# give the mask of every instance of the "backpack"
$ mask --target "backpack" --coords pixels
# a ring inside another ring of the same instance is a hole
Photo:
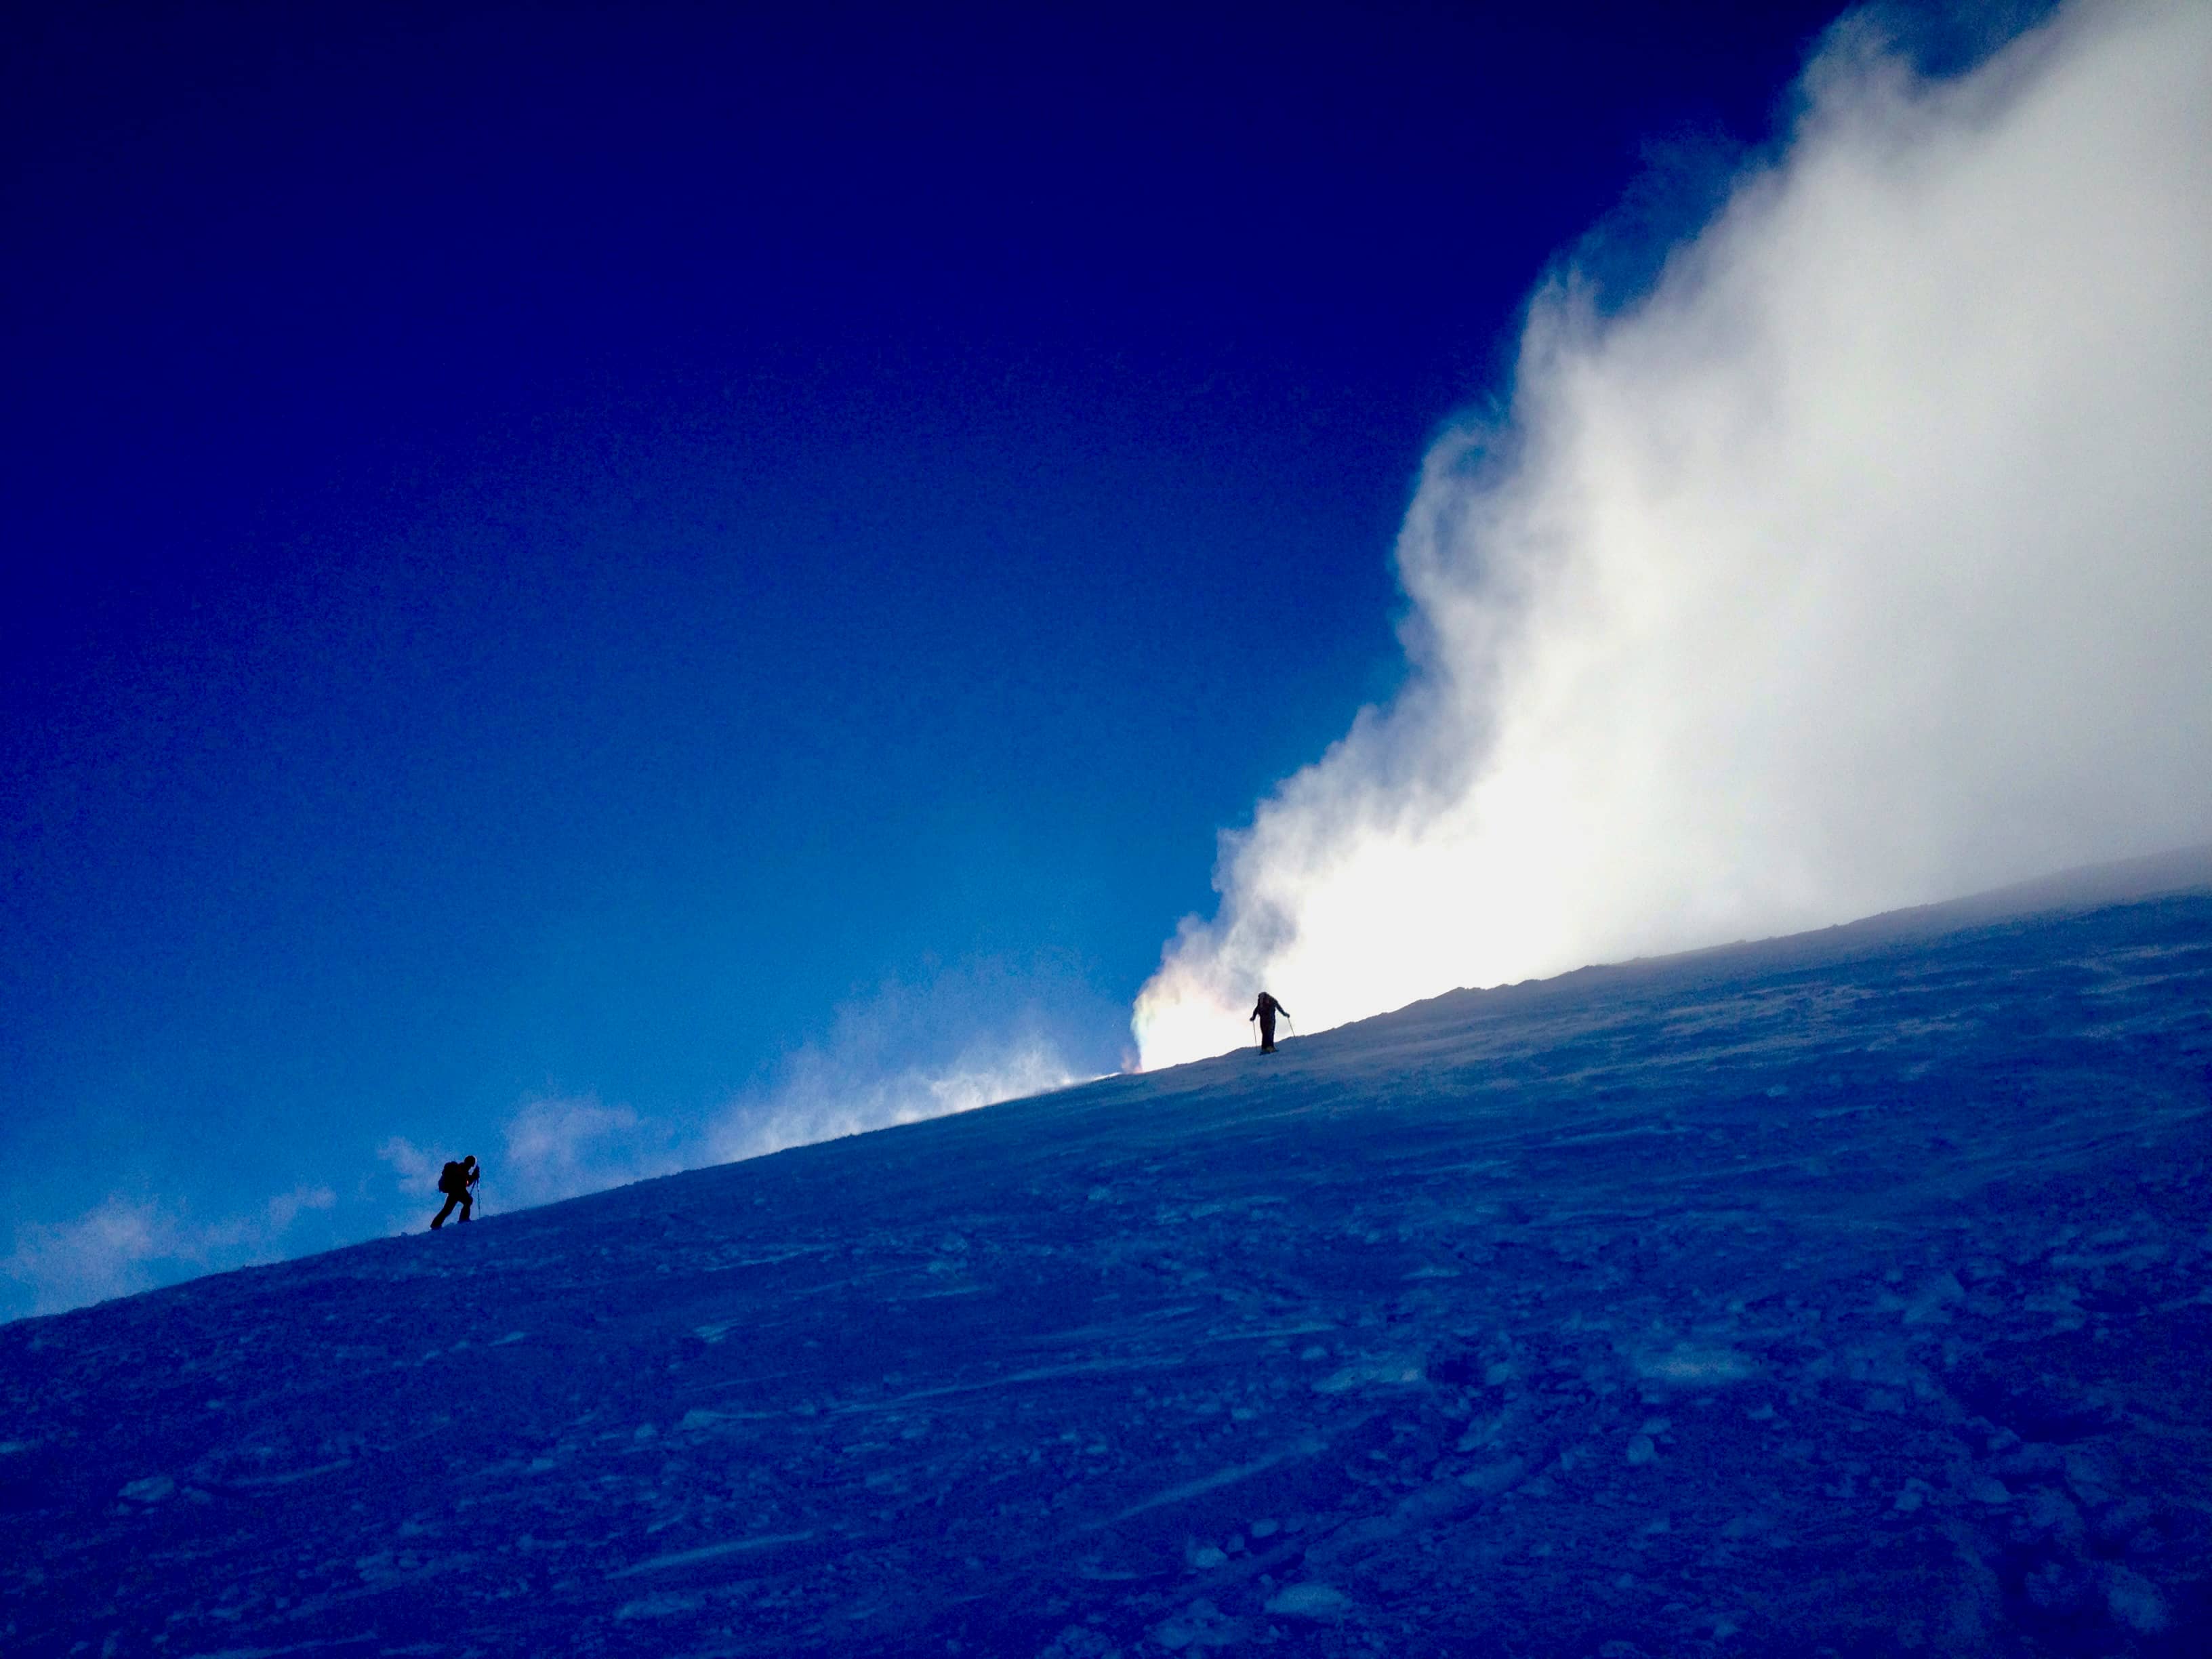
[[[450,1161],[445,1164],[438,1182],[437,1191],[450,1195],[459,1195],[465,1190],[466,1173],[464,1164]]]

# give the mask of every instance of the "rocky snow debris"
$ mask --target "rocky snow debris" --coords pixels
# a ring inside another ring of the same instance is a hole
[[[1245,1630],[1239,1621],[1224,1616],[1212,1601],[1201,1599],[1194,1601],[1182,1613],[1161,1623],[1152,1631],[1152,1639],[1170,1651],[1199,1650],[1237,1645],[1245,1638]]]
[[[2171,1615],[2165,1599],[2157,1588],[2136,1572],[2123,1565],[2106,1564],[2101,1571],[2106,1607],[2116,1623],[2142,1636],[2154,1636],[2166,1632],[2171,1623]]]
[[[662,1593],[625,1602],[617,1609],[613,1618],[619,1622],[679,1617],[695,1613],[704,1604],[702,1596]]]
[[[1054,1642],[1038,1656],[1038,1659],[1122,1659],[1121,1650],[1100,1632],[1084,1626],[1068,1626],[1062,1630]]]
[[[1954,1273],[1944,1272],[1928,1281],[1902,1312],[1903,1322],[1910,1326],[1948,1321],[1949,1309],[1966,1301],[1966,1291]]]
[[[1302,1582],[1285,1587],[1266,1601],[1266,1611],[1285,1616],[1323,1620],[1334,1620],[1344,1617],[1350,1608],[1350,1598],[1330,1584],[1316,1582]]]
[[[1727,1522],[1720,1528],[1720,1534],[1725,1540],[1736,1541],[1755,1539],[1771,1539],[1776,1531],[1776,1524],[1772,1518],[1762,1513],[1753,1511],[1736,1516]]]
[[[1644,1380],[1686,1388],[1708,1388],[1747,1381],[1756,1374],[1756,1366],[1748,1357],[1729,1348],[1702,1348],[1682,1345],[1663,1354],[1645,1357],[1637,1363],[1637,1372]]]
[[[2067,1486],[2084,1505],[2094,1506],[2110,1499],[2118,1479],[2109,1463],[2093,1451],[2070,1447],[2062,1456]]]
[[[2087,1571],[2078,1562],[2062,1559],[2044,1562],[2025,1574],[2021,1588],[2029,1604],[2039,1612],[2057,1619],[2074,1619],[2088,1610],[2096,1600],[2096,1588]]]
[[[1654,1440],[1648,1435],[1640,1433],[1631,1437],[1627,1444],[1626,1454],[1626,1462],[1632,1466],[1642,1466],[1650,1464],[1657,1460],[1658,1454]]]
[[[2077,1547],[2086,1539],[2087,1528],[2079,1510],[2061,1492],[2047,1488],[2038,1488],[2027,1493],[2017,1520],[2020,1531],[2027,1540],[2051,1540],[2069,1547]]]
[[[2009,1481],[2037,1482],[2055,1482],[2063,1478],[2063,1457],[2057,1448],[2045,1444],[2029,1443],[2002,1455],[1992,1462],[1992,1472]]]
[[[1425,1369],[1420,1360],[1400,1357],[1387,1357],[1354,1361],[1313,1384],[1316,1393],[1335,1394],[1365,1387],[1400,1387],[1418,1384],[1425,1379]]]

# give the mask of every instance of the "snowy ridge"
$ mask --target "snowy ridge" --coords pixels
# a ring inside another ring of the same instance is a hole
[[[2202,854],[2130,876],[1431,1002],[1311,1039],[762,1158],[0,1328],[0,1645],[9,1654],[1001,1654],[1054,1659],[1268,1648],[1298,1654],[2202,1654],[2212,1620],[2212,879]]]

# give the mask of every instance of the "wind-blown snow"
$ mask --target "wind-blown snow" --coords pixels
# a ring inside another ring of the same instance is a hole
[[[1431,453],[1398,547],[1412,672],[1406,691],[1261,804],[1250,828],[1223,837],[1216,917],[1186,921],[1138,1001],[1133,1023],[1146,1067],[1234,1047],[1263,985],[1316,1030],[1452,988],[1824,924],[2066,866],[2202,840],[2212,820],[2212,6],[2076,3],[1960,80],[1926,82],[1849,20],[1809,70],[1787,149],[1749,175],[1636,306],[1606,316],[1571,270],[1534,301],[1509,409],[1454,429]]]
[[[2077,884],[1774,942],[1450,996],[1316,1038],[842,1140],[0,1328],[0,1646],[10,1654],[984,1655],[1074,1659],[1265,1648],[1296,1653],[2190,1655],[2212,1616],[2212,857],[2203,854]]]
[[[744,1097],[727,1107],[707,1138],[707,1151],[718,1161],[760,1156],[784,1148],[957,1113],[1060,1087],[1076,1080],[1054,1043],[1040,1033],[1018,1031],[975,1039],[949,1060],[929,1065],[860,1070],[805,1052],[788,1062],[777,1086],[765,1099]]]

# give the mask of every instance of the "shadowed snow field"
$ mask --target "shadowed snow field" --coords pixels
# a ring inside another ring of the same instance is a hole
[[[726,1166],[0,1327],[0,1647],[11,1655],[955,1654],[1071,1659],[1267,1649],[1297,1654],[2201,1654],[2212,1611],[2212,860],[2197,854],[1822,933],[1445,997],[1318,1036]]]

